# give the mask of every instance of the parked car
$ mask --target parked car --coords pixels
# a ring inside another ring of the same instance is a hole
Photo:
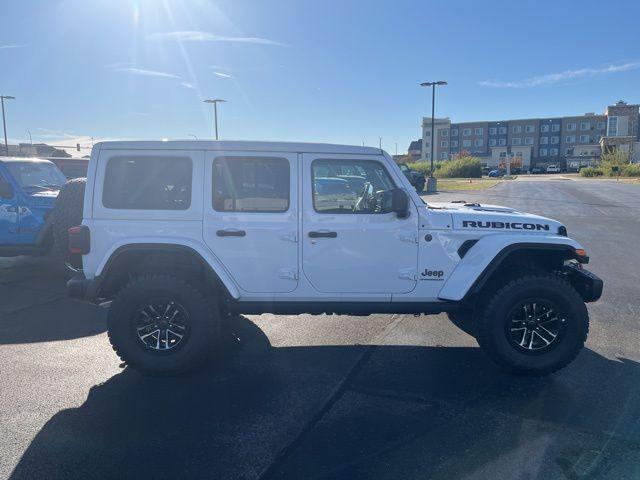
[[[585,303],[599,299],[604,282],[581,266],[589,261],[582,245],[567,236],[567,228],[558,221],[504,207],[474,203],[425,203],[389,155],[376,148],[318,144],[190,141],[186,142],[104,142],[94,146],[89,168],[83,224],[70,228],[69,248],[82,255],[82,269],[66,285],[71,296],[97,303],[111,302],[107,316],[108,337],[117,355],[130,367],[153,374],[178,374],[201,366],[220,346],[222,321],[231,314],[333,314],[364,315],[378,313],[423,314],[447,313],[454,324],[472,336],[495,363],[514,373],[543,375],[564,367],[576,357],[587,338],[589,319]],[[361,192],[353,193],[347,180],[327,176],[327,172],[357,172],[366,179]]]
[[[399,167],[402,172],[407,178],[413,187],[419,192],[423,192],[426,182],[426,176],[422,173],[412,169],[405,163],[398,163]]]
[[[24,255],[42,255],[52,253],[58,255],[62,263],[73,260],[68,254],[67,241],[67,229],[81,220],[84,189],[84,179],[74,181],[72,186],[66,186],[67,179],[55,164],[47,160],[35,158],[21,158],[1,157],[0,162],[0,257]]]
[[[548,173],[561,173],[561,170],[559,166],[555,165],[548,165],[546,171]]]
[[[489,171],[489,172],[487,176],[493,178],[501,177],[505,175],[504,174],[501,170],[496,169]]]
[[[543,168],[539,167],[535,166],[537,167],[533,167],[530,172],[532,174],[540,174],[544,172]]]

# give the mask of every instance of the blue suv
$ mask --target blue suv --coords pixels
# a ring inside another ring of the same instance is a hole
[[[55,164],[47,160],[31,158],[20,158],[0,157],[0,256],[38,255],[47,253],[56,247],[55,222],[59,215],[54,215],[54,207],[58,208],[56,201],[62,188],[67,182],[66,177]],[[82,210],[81,200],[76,197],[75,204],[72,208],[76,217]],[[60,250],[67,256],[66,238],[64,238],[65,244]],[[66,235],[66,226],[60,226],[64,229]]]

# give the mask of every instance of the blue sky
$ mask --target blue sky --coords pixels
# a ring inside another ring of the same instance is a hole
[[[212,113],[202,100],[213,96],[228,100],[220,109],[221,138],[308,141],[377,145],[379,136],[390,153],[406,151],[409,140],[420,137],[420,116],[430,112],[430,92],[417,86],[422,81],[444,79],[450,83],[438,92],[437,115],[460,121],[566,115],[597,111],[621,98],[640,103],[640,34],[637,29],[640,1],[448,1],[218,0],[25,0],[3,2],[0,35],[0,94],[17,96],[6,105],[10,140],[26,141],[30,130],[34,141],[86,143],[89,137],[134,139],[212,137]]]

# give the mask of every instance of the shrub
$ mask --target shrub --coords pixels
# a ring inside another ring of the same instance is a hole
[[[640,164],[629,164],[621,168],[621,176],[630,177],[640,177]]]
[[[589,166],[591,167],[586,167],[581,169],[580,171],[580,175],[584,177],[594,177],[603,176],[604,172],[601,169],[593,167]]]
[[[430,161],[425,161],[423,162],[419,161],[411,164],[410,167],[412,169],[418,171],[422,173],[427,177],[430,173]],[[442,162],[434,162],[434,169],[436,172],[442,166]]]
[[[436,177],[445,178],[482,178],[482,167],[479,159],[472,157],[461,157],[443,163],[440,168],[436,170],[435,175]]]

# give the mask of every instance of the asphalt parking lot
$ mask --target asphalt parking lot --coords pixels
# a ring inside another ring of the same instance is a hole
[[[39,260],[22,259],[0,260],[0,478],[213,478],[217,479],[406,478],[495,478],[640,479],[640,186],[612,182],[559,180],[505,182],[485,191],[429,195],[428,202],[461,199],[506,205],[563,220],[571,236],[583,243],[592,259],[590,269],[605,280],[605,292],[600,302],[590,305],[591,329],[587,347],[569,367],[547,378],[519,378],[500,373],[484,356],[473,339],[453,327],[444,316],[381,315],[368,317],[320,316],[258,316],[234,318],[225,329],[229,347],[223,364],[182,378],[147,378],[121,367],[106,338],[105,310],[65,298],[64,281]]]

